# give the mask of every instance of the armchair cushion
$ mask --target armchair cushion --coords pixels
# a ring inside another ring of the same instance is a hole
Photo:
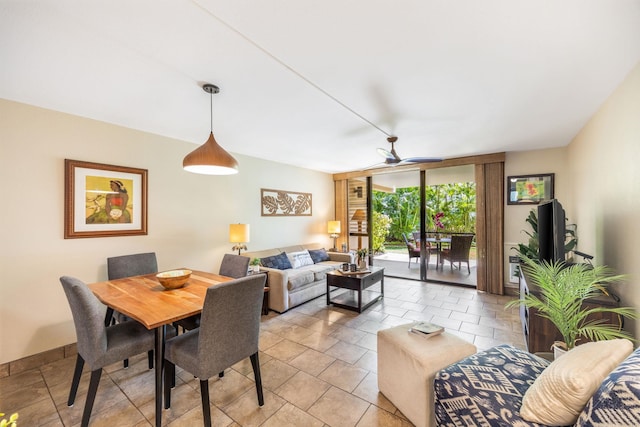
[[[634,350],[631,341],[624,339],[616,339],[605,341],[590,342],[577,346],[557,359],[546,369],[542,373],[524,395],[521,411],[522,418],[529,421],[550,425],[567,425],[574,424],[587,402],[610,372],[620,364]]]
[[[282,270],[291,269],[292,267],[290,262],[285,252],[280,253],[280,254],[263,258],[261,258],[261,266],[271,268]]]
[[[317,264],[317,263],[330,260],[330,256],[329,255],[324,248],[320,249],[314,250],[313,249],[308,251],[313,261]]]

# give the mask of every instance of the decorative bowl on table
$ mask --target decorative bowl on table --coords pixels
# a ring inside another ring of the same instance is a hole
[[[190,277],[192,271],[187,269],[179,269],[177,270],[172,270],[158,273],[156,276],[161,284],[165,289],[176,289],[184,286]]]

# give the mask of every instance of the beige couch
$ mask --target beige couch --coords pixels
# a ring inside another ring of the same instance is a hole
[[[322,295],[326,294],[326,272],[337,269],[345,262],[349,263],[354,262],[352,253],[327,252],[331,260],[283,270],[261,266],[259,270],[268,272],[269,300],[269,309],[282,313],[289,309]],[[313,243],[243,253],[242,255],[251,258],[264,258],[277,255],[284,252],[289,254],[306,250],[315,250],[324,248],[321,244]]]

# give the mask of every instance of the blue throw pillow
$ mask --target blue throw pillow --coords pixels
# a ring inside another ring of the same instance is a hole
[[[292,268],[291,264],[288,258],[284,252],[283,252],[278,255],[267,257],[261,258],[261,265],[264,267],[277,269],[281,270],[290,269]]]
[[[324,248],[321,249],[313,250],[308,251],[314,263],[317,263],[330,260],[329,256]]]

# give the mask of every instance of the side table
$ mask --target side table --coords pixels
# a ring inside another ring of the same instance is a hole
[[[264,315],[268,315],[269,311],[269,289],[270,291],[268,279],[269,279],[268,273],[265,271],[260,271],[256,272],[252,270],[249,270],[247,274],[248,276],[253,275],[262,274],[266,275],[266,280],[264,290],[264,294],[262,306],[262,314]]]

